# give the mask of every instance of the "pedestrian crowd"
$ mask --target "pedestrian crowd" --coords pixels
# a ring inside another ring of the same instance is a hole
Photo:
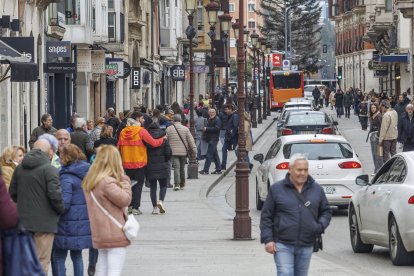
[[[73,113],[67,128],[57,129],[53,126],[53,117],[45,113],[41,118],[41,125],[32,130],[28,152],[24,146],[13,145],[4,149],[1,156],[0,199],[4,201],[0,214],[7,209],[7,213],[16,214],[16,218],[10,217],[8,222],[0,223],[0,229],[17,227],[17,221],[32,236],[40,264],[47,276],[50,265],[53,276],[66,275],[65,261],[69,252],[73,265],[74,276],[84,275],[82,249],[89,249],[89,255],[87,275],[120,275],[126,256],[126,248],[131,242],[110,216],[123,225],[126,221],[128,214],[141,215],[141,196],[144,184],[150,189],[150,197],[153,209],[152,214],[166,214],[165,200],[168,188],[178,191],[186,189],[185,167],[189,158],[204,162],[199,174],[220,174],[227,169],[228,150],[237,154],[239,115],[232,101],[221,102],[214,108],[215,99],[201,97],[195,105],[195,117],[194,138],[189,127],[189,101],[185,98],[182,106],[175,102],[171,105],[159,106],[151,110],[143,106],[121,112],[117,116],[114,108],[108,108],[105,116],[96,118],[94,122]],[[246,112],[243,119],[245,128],[246,150],[251,151],[252,143],[250,115]],[[221,158],[218,152],[219,141],[221,145]],[[215,165],[214,171],[210,171],[211,162]]]

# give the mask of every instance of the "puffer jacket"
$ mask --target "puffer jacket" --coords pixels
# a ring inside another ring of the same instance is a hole
[[[269,193],[262,209],[260,225],[261,235],[261,242],[265,244],[269,242],[279,242],[303,246],[312,246],[317,235],[323,233],[330,223],[332,212],[328,204],[328,201],[322,188],[317,184],[313,178],[309,176],[307,182],[305,183],[301,193],[306,200],[310,202],[309,206],[305,207],[303,203],[295,194],[297,192],[289,177],[289,172],[284,179],[272,185],[269,190]],[[317,222],[309,209],[313,210],[314,214],[318,214]]]
[[[59,177],[58,170],[51,165],[49,157],[43,152],[38,149],[33,149],[24,158],[21,164],[16,168],[11,181],[9,192],[12,198],[17,204],[20,220],[27,231],[35,232],[56,233],[59,215],[64,212],[64,208]]]
[[[197,153],[196,152],[195,142],[189,130],[189,129],[184,126],[179,122],[174,122],[173,125],[169,126],[166,130],[168,140],[171,147],[173,156],[185,156]],[[185,145],[184,147],[183,141],[184,141]],[[179,137],[178,133],[181,134]],[[189,152],[185,149],[187,148]],[[182,140],[180,138],[181,135]]]
[[[54,239],[54,246],[60,249],[79,250],[92,247],[91,232],[86,202],[82,187],[82,181],[89,169],[90,165],[84,161],[80,161],[67,166],[62,166],[60,173],[60,177],[62,190],[62,194],[65,206],[65,213],[60,218],[58,225],[58,231]]]
[[[125,247],[131,244],[130,242],[126,237],[122,229],[118,228],[103,212],[97,205],[91,196],[90,192],[84,192],[88,208],[88,213],[91,227],[93,248],[98,249],[112,248]],[[120,182],[111,177],[104,178],[93,190],[94,195],[98,202],[120,223],[124,226],[126,219],[124,211],[129,205],[132,199],[131,182],[128,176],[124,175]]]
[[[170,167],[168,162],[171,158],[172,152],[171,147],[166,139],[162,146],[158,147],[153,147],[149,144],[146,143],[147,149],[148,162],[146,169],[146,177],[148,180],[159,179],[164,179],[168,178],[169,174]],[[153,123],[148,127],[148,131],[153,138],[156,139],[164,137],[167,133],[159,127],[157,123]]]

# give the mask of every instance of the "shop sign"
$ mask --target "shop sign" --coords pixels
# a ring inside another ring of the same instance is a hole
[[[71,42],[69,41],[49,41],[47,42],[46,43],[46,53],[48,58],[60,58],[58,57],[66,58],[70,58],[71,56]]]
[[[140,89],[141,87],[141,68],[139,67],[132,67],[131,70],[131,89]]]
[[[128,77],[131,73],[131,67],[128,63],[124,61],[123,64],[123,76],[119,77],[123,79]]]
[[[0,37],[0,40],[7,44],[8,45],[15,50],[22,54],[23,57],[25,57],[31,61],[29,62],[34,62],[34,37]]]
[[[124,63],[122,59],[118,58],[113,58],[115,59],[106,59],[105,72],[107,75],[115,77],[123,77],[124,75]]]
[[[68,74],[72,74],[76,72],[76,64],[74,63],[44,63],[43,65],[43,69],[44,73],[53,73]]]
[[[91,72],[92,68],[91,57],[91,50],[87,49],[78,49],[77,54],[77,71],[80,72]]]
[[[185,81],[185,65],[173,65],[171,68],[171,72],[172,80],[175,81]]]
[[[105,51],[101,50],[93,50],[92,53],[91,57],[92,69],[92,73],[101,74],[106,73],[105,58]]]

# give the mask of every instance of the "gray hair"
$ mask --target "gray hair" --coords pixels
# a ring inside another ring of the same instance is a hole
[[[83,128],[87,123],[86,119],[81,117],[79,118],[77,118],[74,123],[73,127],[74,129]]]
[[[45,133],[38,137],[38,140],[43,140],[47,141],[55,153],[57,151],[58,147],[58,141],[56,137],[50,134]]]
[[[306,155],[301,153],[297,153],[295,154],[290,157],[289,166],[290,167],[294,166],[295,162],[298,160],[304,160],[308,161],[308,159]]]
[[[127,121],[127,126],[138,126],[139,124],[139,122],[131,118],[128,118]]]
[[[173,122],[181,122],[182,120],[181,115],[179,114],[175,114],[173,118]]]
[[[414,105],[410,103],[408,104],[407,104],[406,109],[407,111],[409,107],[412,108],[414,107]]]

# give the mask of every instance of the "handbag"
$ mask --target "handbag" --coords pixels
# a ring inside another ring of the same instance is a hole
[[[316,221],[318,222],[318,218],[314,211],[311,209],[309,207],[311,203],[304,198],[304,196],[295,190],[294,189],[294,193],[308,210],[309,210]],[[318,252],[319,250],[323,250],[323,245],[322,234],[318,234],[315,239],[313,247],[313,252]]]
[[[131,214],[127,216],[127,219],[124,225],[123,225],[116,220],[97,200],[94,195],[92,191],[91,192],[91,196],[94,201],[103,213],[119,228],[123,231],[128,240],[132,241],[137,239],[140,226],[134,215]]]
[[[16,228],[1,231],[3,258],[3,269],[4,275],[34,276],[45,276],[45,273],[39,261],[32,234],[26,231],[20,223]]]

